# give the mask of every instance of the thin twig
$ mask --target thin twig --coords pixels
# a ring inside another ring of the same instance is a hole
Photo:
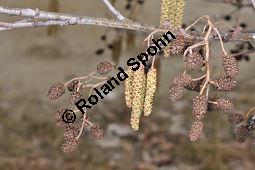
[[[122,16],[120,12],[114,8],[112,4],[107,0],[102,0],[102,1],[107,7],[117,18],[117,19],[121,21],[127,19],[123,16]]]
[[[123,21],[100,18],[83,16],[76,16],[60,13],[49,12],[41,11],[38,9],[33,9],[9,8],[1,6],[0,7],[0,14],[5,14],[31,18],[43,20],[47,20],[47,21],[22,23],[16,24],[18,23],[1,23],[0,27],[2,29],[0,30],[7,30],[1,27],[5,27],[8,29],[20,28],[27,27],[48,26],[49,25],[58,25],[62,26],[69,25],[95,25],[108,27],[119,28],[123,28],[131,30],[144,31],[150,32],[155,30],[155,27],[150,25],[145,25],[138,22],[127,20],[129,21],[123,20]]]
[[[255,9],[255,0],[251,0],[253,6]]]

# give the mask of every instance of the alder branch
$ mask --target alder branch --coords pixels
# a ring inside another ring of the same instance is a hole
[[[67,14],[42,11],[38,9],[31,9],[11,8],[0,6],[0,14],[6,14],[12,16],[17,16],[26,17],[27,19],[12,23],[0,22],[0,31],[15,29],[19,28],[34,27],[39,27],[55,25],[61,26],[74,25],[94,25],[108,27],[123,29],[138,31],[143,32],[152,32],[156,30],[160,30],[167,33],[168,29],[160,29],[157,27],[150,25],[142,24],[138,22],[130,20],[121,20],[123,21],[118,20],[101,18],[96,17],[78,16],[71,15]],[[255,33],[241,33],[236,36],[228,38],[228,41],[255,41]],[[232,33],[222,33],[220,38],[224,39]],[[219,40],[218,35],[209,37],[209,40]],[[197,37],[191,36],[186,37],[189,38],[195,38],[199,40],[203,40],[203,37],[195,36]],[[173,34],[177,34],[179,30],[170,30]],[[38,21],[42,19],[44,21]]]
[[[107,0],[102,0],[102,1],[107,7],[117,18],[117,19],[121,21],[127,19],[123,16],[122,16],[120,12],[114,8],[112,4]]]
[[[32,22],[26,23],[28,22],[14,23],[8,23],[0,25],[0,27],[4,27],[7,29],[1,28],[1,30],[29,27],[34,27],[34,25],[39,26],[47,26],[47,24],[52,25],[57,25],[61,26],[70,25],[95,25],[109,27],[127,29],[131,30],[151,32],[151,31],[155,30],[155,27],[150,25],[145,25],[135,21],[127,20],[120,21],[112,19],[107,19],[95,17],[80,16],[76,16],[60,13],[49,12],[41,11],[38,9],[32,10],[34,9],[29,9],[11,8],[0,6],[0,14],[5,14],[18,16],[32,18],[36,21],[33,22],[37,23],[36,19],[37,20],[46,20],[48,21],[39,22],[39,24],[32,24]],[[10,27],[5,27],[4,25],[8,26]]]

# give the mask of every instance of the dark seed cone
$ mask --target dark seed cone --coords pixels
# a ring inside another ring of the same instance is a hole
[[[191,142],[194,142],[201,138],[201,137],[203,133],[203,122],[199,121],[194,121],[192,125],[189,133],[189,138]]]
[[[170,43],[168,48],[169,48],[171,54],[176,55],[182,54],[187,47],[187,42],[184,37],[184,36],[181,35],[177,35],[175,40]]]
[[[197,121],[201,121],[204,117],[207,110],[207,106],[208,104],[207,99],[205,95],[200,95],[196,96],[193,100],[193,108],[192,112],[195,120]]]
[[[249,131],[246,126],[242,124],[243,125],[238,126],[235,130],[235,135],[238,142],[241,143],[245,142],[245,141],[247,138],[249,134]]]
[[[70,93],[69,100],[70,105],[71,104],[76,104],[74,103],[78,102],[78,99],[79,101],[82,97],[82,93],[80,92],[75,92],[71,94]]]
[[[65,127],[67,124],[63,121],[62,117],[63,113],[67,110],[64,108],[59,110],[58,110],[55,116],[56,124],[57,127]]]
[[[239,71],[238,66],[236,60],[236,58],[232,56],[228,55],[227,55],[223,57],[222,64],[225,71],[227,75],[231,78],[235,78],[237,75]]]
[[[202,56],[197,52],[193,52],[195,53],[189,54],[187,55],[184,60],[185,65],[187,69],[192,70],[197,70],[201,68],[204,64],[204,60]]]
[[[186,89],[190,91],[194,91],[199,92],[201,88],[201,86],[205,78],[201,79],[198,80],[194,81],[193,81],[189,84],[183,87]]]
[[[106,75],[107,74],[112,70],[113,66],[110,62],[105,61],[100,63],[99,63],[97,67],[97,72],[101,75]]]
[[[229,100],[222,98],[220,98],[215,101],[216,103],[216,107],[221,110],[226,111],[228,111],[232,109],[233,107],[233,103]]]
[[[65,128],[64,137],[65,142],[62,146],[62,150],[66,153],[70,153],[77,149],[79,144],[79,142],[76,138],[77,134],[78,136],[79,130],[78,128],[71,125],[72,126],[68,126]]]
[[[62,146],[62,148],[63,152],[68,153],[70,153],[74,151],[78,148],[79,142],[78,140],[75,139],[66,141],[65,142]]]
[[[71,81],[68,85],[68,90],[71,92],[76,92],[78,87],[79,80],[75,80]]]
[[[103,129],[99,126],[97,125],[93,125],[91,128],[91,133],[94,138],[95,139],[100,140],[104,137],[104,133]]]
[[[176,102],[182,98],[183,94],[183,88],[184,90],[183,86],[173,83],[170,84],[170,89],[169,98],[171,102]]]
[[[236,80],[231,78],[227,76],[221,76],[219,77],[212,82],[213,87],[217,90],[222,91],[233,91],[236,86]]]
[[[58,83],[56,84],[55,84],[51,86],[49,91],[48,92],[47,97],[50,99],[54,100],[62,96],[65,92],[65,86],[63,84],[59,83]]]
[[[173,80],[170,85],[170,91],[169,98],[171,102],[175,102],[181,99],[183,95],[184,86],[186,86],[190,84],[191,84],[192,80],[192,79],[190,75],[182,75],[180,76],[176,76]]]
[[[190,75],[184,74],[186,75],[177,76],[173,79],[172,83],[178,85],[182,86],[186,86],[190,84],[192,81],[192,79]]]
[[[234,124],[238,124],[241,123],[244,119],[243,115],[239,113],[232,113],[234,114],[230,114],[229,117],[229,121],[230,123],[236,125]]]

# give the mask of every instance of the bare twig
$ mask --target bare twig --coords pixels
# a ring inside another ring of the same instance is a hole
[[[69,25],[95,25],[108,27],[119,28],[123,28],[131,30],[144,31],[150,32],[155,30],[155,27],[150,25],[145,25],[138,22],[127,20],[121,21],[101,18],[97,18],[84,16],[76,16],[60,13],[49,12],[41,11],[38,9],[33,10],[33,9],[8,8],[7,7],[0,6],[0,12],[1,14],[5,14],[19,16],[24,17],[33,18],[36,20],[40,19],[41,20],[48,20],[46,21],[42,21],[38,22],[36,21],[32,22],[10,23],[1,23],[0,28],[2,30],[18,28],[43,26],[56,25],[62,26]]]
[[[255,0],[251,0],[253,6],[255,9]]]
[[[112,4],[107,0],[102,0],[107,7],[117,18],[117,19],[121,21],[127,19],[123,16],[122,16],[120,12],[114,8]]]

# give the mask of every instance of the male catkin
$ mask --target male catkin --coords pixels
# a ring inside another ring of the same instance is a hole
[[[145,96],[144,107],[144,114],[145,116],[149,116],[150,115],[152,111],[153,105],[154,96],[156,91],[157,77],[157,72],[155,68],[151,68],[148,73],[147,76],[146,92]]]
[[[125,95],[126,105],[130,108],[132,107],[133,91],[133,85],[134,75],[134,71],[130,68],[132,67],[128,68],[127,73],[129,77],[125,80]]]
[[[181,26],[183,21],[185,2],[185,0],[162,0],[161,3],[161,10],[160,25],[161,27],[165,27],[166,22],[170,22],[171,26],[174,28],[182,27]],[[165,57],[169,57],[170,53],[169,44],[164,50],[164,55]]]
[[[130,121],[131,126],[133,129],[134,130],[138,130],[139,128],[139,121],[141,114],[143,110],[144,99],[145,95],[146,81],[146,77],[144,72],[144,68],[141,66],[138,70],[134,72],[133,89],[133,94],[132,107],[132,111]]]

